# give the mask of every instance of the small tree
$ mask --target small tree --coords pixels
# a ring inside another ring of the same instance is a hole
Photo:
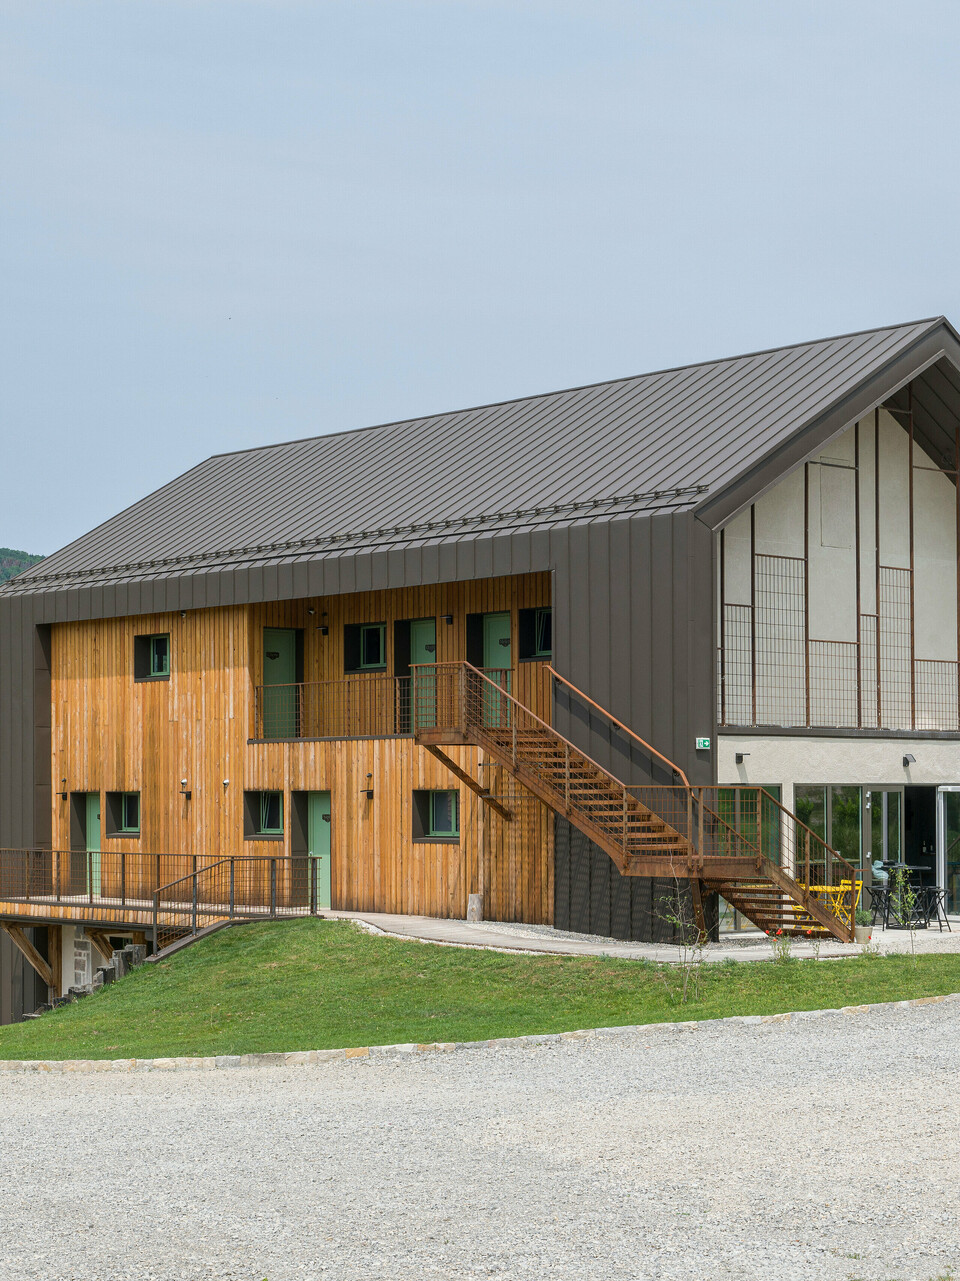
[[[699,1001],[702,972],[707,934],[698,927],[689,895],[684,893],[679,879],[675,879],[673,888],[658,898],[655,915],[659,921],[672,929],[681,950],[678,963],[679,979],[675,984],[668,976],[672,967],[659,967],[659,975],[672,1001],[684,1005],[691,1001]]]

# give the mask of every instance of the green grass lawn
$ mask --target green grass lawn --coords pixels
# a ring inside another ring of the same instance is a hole
[[[367,935],[349,922],[307,920],[251,925],[223,931],[156,965],[145,966],[98,994],[26,1023],[0,1028],[0,1059],[192,1056],[326,1048],[404,1042],[457,1041],[589,1027],[812,1009],[942,994],[960,990],[960,955],[891,956],[820,962],[734,963],[704,966],[699,1000],[679,1005],[666,984],[677,985],[677,971],[619,959],[517,955],[445,947]]]

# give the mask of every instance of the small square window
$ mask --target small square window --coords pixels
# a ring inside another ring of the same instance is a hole
[[[245,792],[245,837],[250,838],[261,837],[282,838],[284,829],[283,822],[283,793],[278,791]]]
[[[455,790],[418,790],[413,793],[413,804],[414,839],[422,841],[435,840],[453,842],[458,841],[460,836],[459,817],[459,791]]]
[[[134,637],[134,676],[136,680],[148,680],[169,679],[171,667],[171,651],[169,633]]]
[[[141,823],[139,792],[108,792],[106,796],[106,836],[111,837],[126,837],[139,835]]]
[[[360,668],[378,668],[386,665],[385,624],[360,625]]]

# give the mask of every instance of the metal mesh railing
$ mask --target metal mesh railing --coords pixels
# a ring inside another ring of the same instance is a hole
[[[411,677],[371,676],[359,675],[329,681],[257,686],[255,691],[254,738],[264,740],[316,738],[390,737],[411,734]],[[505,688],[509,688],[509,669],[484,669]]]
[[[0,901],[81,906],[85,904],[114,908],[147,909],[157,886],[193,870],[199,860],[189,856],[133,852],[32,849],[0,849]]]
[[[233,920],[288,918],[316,914],[318,909],[319,875],[318,860],[307,856],[241,856],[217,860],[158,888],[152,897],[152,922],[155,943],[163,936],[196,933],[210,925]]]

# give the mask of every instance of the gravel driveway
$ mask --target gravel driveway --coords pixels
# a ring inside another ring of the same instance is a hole
[[[636,1031],[569,1042],[489,1048],[401,1060],[367,1059],[310,1067],[119,1075],[8,1075],[0,1079],[1,1275],[5,1281],[182,1281],[189,1278],[307,1281],[311,1278],[555,1278],[559,1281],[692,1281],[716,1277],[772,1281],[929,1280],[960,1264],[960,1014],[957,1003],[754,1026],[706,1025],[695,1031]]]

